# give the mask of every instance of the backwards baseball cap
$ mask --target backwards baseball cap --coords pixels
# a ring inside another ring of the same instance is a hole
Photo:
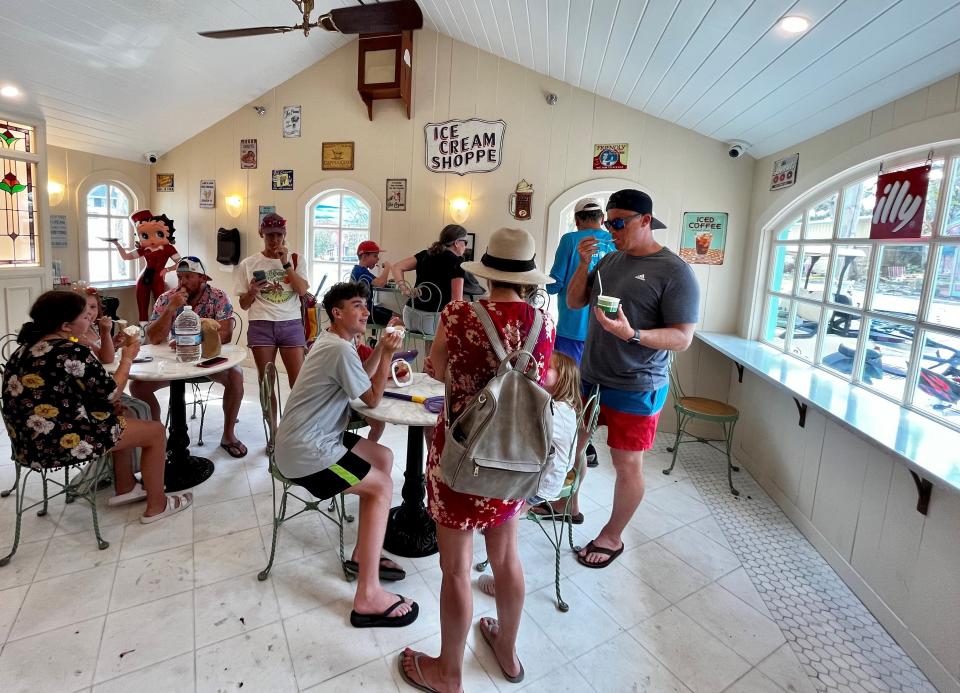
[[[651,229],[663,229],[667,228],[665,224],[653,216],[653,202],[651,197],[645,193],[634,189],[624,189],[616,192],[611,195],[607,203],[606,210],[617,209],[629,210],[639,214],[650,214],[652,218],[651,223]]]
[[[357,248],[357,255],[359,256],[365,253],[379,253],[383,252],[376,242],[369,240],[365,240],[360,243]]]
[[[589,198],[584,198],[577,203],[574,209],[575,214],[578,214],[582,212],[602,212],[603,210],[601,204],[597,199],[588,197]]]
[[[202,275],[207,281],[211,280],[211,278],[205,271],[204,265],[198,257],[192,256],[186,256],[181,259],[177,266],[176,273],[196,273]]]
[[[274,213],[270,213],[265,215],[260,225],[260,230],[266,233],[273,232],[286,232],[286,220],[278,214]]]

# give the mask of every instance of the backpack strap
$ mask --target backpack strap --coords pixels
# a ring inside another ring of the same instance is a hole
[[[503,362],[508,356],[498,331],[491,319],[487,310],[478,300],[470,304],[474,312],[484,329],[498,359]],[[515,369],[525,374],[530,361],[542,326],[543,316],[541,311],[534,307],[534,320],[527,337],[519,354]]]

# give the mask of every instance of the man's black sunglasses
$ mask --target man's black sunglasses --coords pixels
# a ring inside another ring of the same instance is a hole
[[[620,231],[625,227],[626,223],[635,218],[644,216],[644,214],[639,213],[625,217],[613,219],[609,219],[603,222],[604,227],[611,231],[615,230]]]

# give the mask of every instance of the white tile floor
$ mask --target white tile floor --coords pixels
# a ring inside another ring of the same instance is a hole
[[[216,474],[195,490],[196,506],[164,522],[144,526],[136,521],[141,508],[99,508],[108,550],[96,550],[87,509],[55,500],[47,517],[27,516],[18,555],[0,573],[0,692],[87,691],[304,691],[407,690],[396,671],[396,653],[408,644],[435,654],[439,648],[438,594],[441,577],[436,557],[399,560],[409,575],[398,587],[421,604],[420,620],[406,629],[355,630],[347,622],[353,586],[343,580],[335,554],[336,528],[313,515],[284,526],[273,572],[265,583],[256,579],[269,550],[271,501],[255,386],[249,381],[238,433],[251,450],[246,460],[233,460],[217,447],[221,415],[215,407],[208,418],[205,448],[194,449],[216,461]],[[554,605],[552,550],[535,526],[523,522],[520,536],[528,592],[518,654],[526,666],[525,691],[753,691],[883,690],[881,678],[860,689],[808,677],[741,561],[742,553],[718,522],[716,505],[705,503],[703,471],[689,475],[682,462],[670,478],[659,473],[670,460],[661,449],[647,456],[647,497],[625,537],[627,551],[607,570],[589,570],[565,554],[562,564],[562,589],[571,611],[562,615]],[[586,523],[575,531],[576,541],[587,542],[608,517],[613,479],[606,449],[600,444],[600,468],[591,471],[583,489]],[[468,642],[464,688],[471,692],[521,689],[504,681],[490,651],[473,631]],[[396,492],[402,483],[405,431],[389,425],[383,442],[394,449]],[[0,555],[6,554],[13,531],[13,499],[0,499]],[[474,609],[477,616],[493,612],[493,600],[476,592]],[[0,487],[12,483],[12,465],[0,463]],[[8,457],[4,438],[0,455]]]

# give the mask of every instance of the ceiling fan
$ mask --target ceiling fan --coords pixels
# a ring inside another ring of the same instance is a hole
[[[219,39],[283,33],[302,30],[306,37],[312,28],[320,28],[325,30],[345,34],[392,33],[423,28],[423,16],[416,0],[396,0],[368,5],[361,4],[357,6],[334,9],[322,15],[316,21],[311,21],[310,16],[314,8],[315,0],[291,0],[302,14],[302,22],[296,25],[286,26],[255,27],[238,29],[198,32],[200,36]]]

